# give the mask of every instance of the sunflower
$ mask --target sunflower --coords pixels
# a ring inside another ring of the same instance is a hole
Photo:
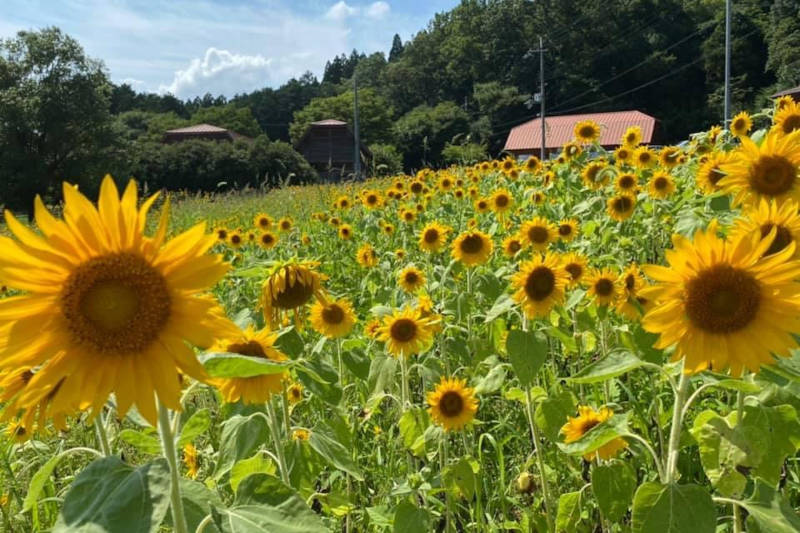
[[[440,192],[445,193],[450,191],[453,187],[453,179],[448,175],[444,175],[439,178],[437,185]]]
[[[370,338],[376,338],[382,325],[381,321],[377,318],[373,318],[367,322],[364,326],[363,330],[365,335]]]
[[[660,199],[664,199],[670,196],[676,189],[674,180],[671,175],[662,171],[660,171],[653,174],[648,183],[648,192],[651,197]]]
[[[423,193],[425,187],[424,182],[418,179],[414,179],[409,185],[409,191],[413,194],[417,196]]]
[[[334,203],[334,207],[343,210],[351,208],[351,201],[349,197],[344,195],[338,197]]]
[[[493,243],[488,234],[477,230],[471,230],[463,233],[456,238],[452,245],[452,257],[469,267],[476,266],[485,263],[489,258],[493,250]]]
[[[604,171],[608,168],[605,162],[591,162],[585,166],[581,174],[581,178],[586,186],[591,189],[596,190],[601,188],[607,184],[609,179],[609,173]]]
[[[401,357],[407,357],[421,352],[431,345],[433,340],[434,326],[439,320],[433,316],[423,317],[420,310],[410,307],[406,307],[401,310],[395,309],[392,314],[384,317],[382,325],[377,329],[377,339],[385,343],[386,350],[391,354]]]
[[[234,328],[214,299],[200,294],[216,283],[229,269],[219,256],[205,254],[218,237],[205,233],[205,224],[198,225],[167,242],[168,203],[164,208],[155,234],[150,237],[143,235],[147,214],[158,195],[150,196],[138,210],[136,184],[131,180],[121,198],[111,177],[107,175],[100,186],[99,210],[72,185],[64,184],[64,221],[51,216],[38,196],[35,201],[35,220],[42,234],[35,234],[6,210],[7,227],[19,240],[0,236],[0,276],[8,286],[24,293],[0,300],[0,373],[13,369],[36,368],[36,372],[14,399],[6,404],[3,418],[31,416],[37,405],[48,411],[41,419],[71,408],[92,409],[93,418],[105,404],[109,394],[115,393],[118,416],[125,416],[132,404],[153,426],[157,421],[155,395],[169,409],[181,410],[179,373],[204,381],[207,376],[188,343],[207,348],[215,335]]]
[[[305,233],[303,233],[301,237],[301,243],[306,246],[307,246],[311,243],[311,239],[309,235]]]
[[[361,198],[362,203],[364,207],[370,210],[375,209],[379,207],[383,204],[383,200],[380,192],[375,190],[367,190],[362,193]]]
[[[513,199],[510,193],[505,189],[500,189],[495,191],[490,198],[490,202],[491,208],[495,213],[500,214],[504,213],[510,209],[513,205]]]
[[[716,142],[723,130],[723,128],[719,125],[713,125],[709,130],[707,135],[709,140],[712,144],[716,143]]]
[[[581,146],[577,143],[573,142],[569,142],[564,145],[562,149],[562,155],[566,161],[570,161],[578,157],[582,152]]]
[[[513,159],[509,158],[505,158],[501,163],[500,166],[501,170],[505,173],[509,172],[516,167],[516,163]]]
[[[525,245],[530,245],[536,251],[542,251],[546,250],[549,244],[558,238],[558,232],[555,226],[548,220],[542,217],[535,217],[534,219],[524,222],[520,229],[520,235]]]
[[[734,116],[730,123],[730,132],[736,137],[742,137],[748,134],[752,127],[752,119],[746,111],[742,111]]]
[[[278,226],[279,230],[285,232],[291,230],[294,224],[292,219],[289,217],[282,217],[278,222]]]
[[[793,132],[800,130],[800,104],[794,102],[790,102],[783,106],[780,110],[776,112],[773,118],[773,122],[774,124],[772,130],[780,134],[788,135]]]
[[[568,274],[567,285],[570,287],[578,285],[581,281],[588,269],[588,261],[586,257],[580,254],[572,252],[566,255],[562,258],[561,268]]]
[[[503,251],[505,255],[512,258],[523,248],[523,244],[520,238],[512,235],[504,239],[502,245]]]
[[[469,187],[468,191],[467,192],[470,198],[477,200],[478,197],[480,193],[478,188],[473,186],[474,187]]]
[[[632,149],[637,147],[640,143],[642,139],[642,132],[640,126],[631,126],[627,128],[627,129],[622,138],[622,144],[627,147]]]
[[[423,251],[430,252],[437,252],[445,245],[450,228],[437,222],[431,222],[421,229],[419,240],[419,246]]]
[[[616,305],[616,311],[620,314],[632,320],[637,320],[641,317],[638,299],[640,290],[644,284],[639,267],[635,262],[627,267],[620,277],[620,282],[622,285],[622,292],[619,300]]]
[[[661,149],[659,153],[659,162],[660,166],[666,169],[672,169],[679,164],[682,153],[680,148],[676,146],[666,146]]]
[[[356,252],[356,259],[359,265],[365,268],[370,268],[375,267],[378,263],[378,255],[372,246],[368,243],[364,243]]]
[[[400,210],[400,216],[403,221],[409,224],[413,223],[417,217],[415,210],[404,208]]]
[[[288,400],[291,405],[294,405],[298,403],[303,400],[303,386],[299,383],[292,383],[287,389],[286,393]]]
[[[293,441],[307,441],[310,439],[311,433],[309,430],[301,428],[292,430],[291,437]]]
[[[465,196],[465,192],[463,188],[456,188],[453,192],[454,197],[458,199],[463,199]],[[420,205],[418,205],[418,211],[419,209]]]
[[[607,407],[603,407],[596,411],[592,408],[588,406],[578,406],[578,417],[568,417],[568,421],[561,429],[561,433],[564,434],[564,442],[569,443],[577,441],[592,430],[593,428],[610,419],[613,415],[613,411]],[[621,451],[628,447],[628,443],[624,439],[617,437],[599,448],[585,455],[584,458],[588,461],[598,458],[602,460],[608,460],[614,457]]]
[[[338,235],[340,239],[344,240],[348,240],[352,238],[353,232],[352,227],[348,224],[341,224],[338,228]]]
[[[331,226],[336,227],[340,226],[342,222],[340,218],[335,216],[333,216],[328,219],[328,222]]]
[[[800,332],[800,262],[792,258],[795,252],[794,243],[771,255],[765,255],[772,245],[778,231],[774,228],[765,240],[758,233],[726,241],[718,237],[716,224],[712,223],[706,231],[698,231],[691,241],[678,235],[673,237],[674,249],[666,252],[669,267],[651,265],[644,267],[646,274],[658,284],[640,291],[643,296],[654,301],[654,307],[644,317],[642,323],[646,330],[661,335],[654,347],[662,349],[675,345],[674,360],[685,358],[684,372],[694,373],[710,368],[715,371],[722,371],[729,367],[734,376],[741,376],[744,367],[756,373],[762,364],[774,363],[773,355],[785,357],[796,344],[793,334]]]
[[[629,146],[621,145],[614,152],[614,159],[617,166],[621,166],[628,163],[632,157],[632,150]]]
[[[442,377],[433,391],[428,393],[427,400],[429,407],[428,411],[435,424],[441,426],[446,432],[461,430],[474,419],[479,404],[473,389],[466,386],[466,380]]]
[[[729,162],[731,158],[730,153],[726,152],[713,152],[706,161],[702,163],[697,171],[695,182],[698,187],[705,194],[712,194],[721,190],[717,183],[726,175],[721,171],[721,166]]]
[[[734,194],[733,203],[734,207],[743,203],[757,203],[761,198],[781,200],[789,198],[800,202],[800,137],[800,131],[786,136],[770,131],[759,147],[748,137],[741,138],[741,145],[733,154],[730,162],[721,165],[721,169],[726,175],[718,184],[724,193]]]
[[[391,223],[387,223],[383,225],[382,230],[386,235],[391,235],[393,234],[395,230],[395,226]]]
[[[254,219],[254,226],[262,231],[266,231],[271,229],[274,222],[272,218],[267,214],[262,213],[257,215]]]
[[[78,406],[62,404],[54,405],[52,401],[60,387],[58,385],[35,405],[25,411],[21,418],[13,420],[7,429],[10,437],[17,442],[23,442],[31,438],[37,430],[42,431],[46,429],[47,416],[52,418],[54,427],[60,431],[67,431],[66,417],[78,411]],[[10,402],[20,393],[31,380],[34,375],[30,368],[18,368],[6,370],[0,373],[0,405]],[[2,420],[13,418],[16,413],[11,409],[4,413]]]
[[[318,301],[311,307],[310,314],[310,321],[314,330],[328,338],[333,339],[342,337],[348,334],[352,329],[356,321],[356,317],[350,302],[344,299],[326,302]]]
[[[622,290],[620,283],[619,276],[609,268],[593,270],[589,275],[587,281],[587,285],[589,288],[589,295],[593,297],[597,304],[604,306],[615,303],[620,297]]]
[[[260,298],[260,304],[263,310],[264,318],[271,327],[276,328],[281,322],[283,313],[294,310],[296,324],[302,324],[300,309],[314,296],[321,300],[326,300],[320,283],[327,278],[315,270],[319,263],[306,261],[300,262],[293,261],[277,265],[263,283]]]
[[[554,307],[563,303],[565,287],[568,281],[568,273],[561,268],[560,259],[557,255],[548,253],[543,256],[536,255],[532,260],[522,263],[518,272],[511,277],[511,286],[515,291],[511,298],[520,305],[528,318],[546,317]]]
[[[793,97],[789,95],[783,95],[775,100],[774,103],[775,107],[775,111],[779,111],[783,109],[787,106],[795,103]]]
[[[424,273],[413,265],[409,265],[398,273],[397,279],[400,286],[408,293],[414,293],[424,286],[426,282],[426,278]]]
[[[798,206],[795,202],[788,200],[781,203],[763,200],[758,205],[749,207],[734,225],[730,235],[732,239],[751,236],[755,234],[762,238],[767,238],[774,228],[775,236],[769,248],[764,252],[764,256],[773,254],[781,251],[791,244],[795,244],[795,258],[800,258],[800,215],[798,215]]]
[[[487,213],[490,209],[490,200],[483,198],[478,198],[474,203],[474,208],[477,213]]]
[[[638,176],[635,174],[630,172],[626,172],[618,175],[616,180],[614,184],[616,189],[621,192],[628,192],[635,193],[638,189],[639,182],[638,181]]]
[[[540,159],[535,156],[531,156],[524,162],[523,167],[527,172],[534,173],[541,169],[542,165]]]
[[[218,227],[214,229],[214,233],[216,237],[219,242],[227,243],[229,232],[227,228],[222,227]]]
[[[592,120],[583,120],[575,124],[573,132],[575,138],[585,144],[590,144],[598,140],[600,136],[600,126]]]
[[[241,248],[245,243],[245,238],[238,229],[229,232],[228,239],[228,243],[232,248],[237,249]]]
[[[573,218],[568,219],[564,219],[559,222],[557,228],[558,237],[565,242],[570,242],[577,236],[579,225],[577,219]]]
[[[405,249],[399,248],[395,250],[395,256],[398,260],[402,260],[406,257],[406,253]]]
[[[612,219],[620,222],[625,220],[633,214],[636,203],[636,197],[627,193],[622,193],[609,198],[607,202],[607,212]]]
[[[264,249],[268,250],[272,248],[277,244],[278,240],[278,236],[270,231],[264,231],[258,236],[257,241],[259,246]]]
[[[531,202],[536,205],[539,205],[545,202],[545,194],[540,191],[534,191],[531,195]]]
[[[656,157],[652,150],[645,146],[639,146],[635,151],[633,157],[633,162],[636,167],[644,169],[652,167],[656,161]]]
[[[246,234],[246,241],[250,243],[252,243],[256,242],[257,236],[255,232],[253,231],[248,231]]]

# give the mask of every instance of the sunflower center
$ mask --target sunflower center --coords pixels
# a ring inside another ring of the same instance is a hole
[[[583,138],[590,138],[594,136],[595,135],[595,131],[593,127],[586,125],[588,126],[583,126],[579,131],[579,135]]]
[[[231,353],[254,357],[268,358],[268,357],[260,343],[254,340],[250,340],[250,341],[238,343],[234,343],[227,346],[226,350]]]
[[[232,235],[231,238],[231,242],[234,244],[240,244],[241,242],[241,237],[238,235]]]
[[[390,328],[390,334],[393,339],[399,342],[408,342],[415,338],[417,331],[417,325],[412,319],[402,318],[395,321]]]
[[[703,271],[687,284],[686,312],[693,325],[707,332],[720,334],[731,333],[741,330],[754,320],[757,314],[761,299],[761,290],[759,282],[748,272],[728,265],[717,265]]]
[[[529,298],[535,301],[540,301],[546,299],[553,291],[555,287],[555,276],[551,269],[544,266],[540,266],[533,270],[528,276],[525,285],[525,291]]]
[[[323,321],[328,324],[335,325],[342,323],[345,317],[344,311],[338,304],[332,304],[327,306],[323,309],[322,314]]]
[[[285,288],[278,292],[274,293],[272,303],[273,307],[281,309],[295,309],[305,304],[311,297],[313,293],[313,285],[303,283],[300,279],[296,279],[293,285],[286,284]]]
[[[528,236],[531,241],[537,243],[545,243],[548,238],[548,231],[546,227],[540,226],[535,226],[528,231]]]
[[[649,163],[651,158],[649,152],[643,152],[639,154],[638,159],[641,163],[645,164]]]
[[[600,296],[609,296],[613,293],[614,289],[614,285],[612,281],[606,278],[601,278],[596,282],[594,287],[596,293]]]
[[[655,179],[654,184],[655,189],[659,190],[663,190],[667,188],[669,183],[667,178],[663,177],[659,177]]]
[[[619,184],[620,188],[625,189],[632,189],[635,185],[635,178],[630,175],[623,175],[619,180]]]
[[[510,250],[513,254],[514,253],[518,252],[521,248],[521,244],[518,240],[513,240],[509,242],[508,246],[509,252]]]
[[[413,193],[418,194],[422,192],[423,186],[421,183],[417,182],[413,182],[410,187],[410,189]]]
[[[262,235],[261,240],[264,244],[270,244],[273,242],[273,238],[272,235],[266,234],[264,235]]]
[[[636,140],[636,134],[632,133],[629,133],[626,137],[626,142],[629,144],[631,144],[635,142]]]
[[[572,227],[568,224],[561,224],[558,229],[559,235],[563,236],[561,237],[566,237],[572,234]]]
[[[96,351],[106,353],[128,353],[143,351],[156,339],[164,327],[170,315],[171,301],[167,285],[162,275],[141,256],[131,253],[117,253],[94,258],[79,266],[67,279],[60,295],[62,312],[73,339],[79,343],[91,346]]]
[[[771,245],[765,253],[764,255],[770,255],[779,252],[788,246],[793,240],[791,233],[788,229],[781,225],[777,225],[776,234],[774,239]],[[761,226],[760,230],[762,239],[766,237],[772,230],[775,225],[771,223],[768,223]]]
[[[223,230],[218,230],[217,233],[219,239],[223,240],[227,238],[227,231]]]
[[[581,265],[577,263],[569,263],[564,267],[566,271],[570,274],[572,280],[576,280],[580,278],[583,272],[583,269]]]
[[[467,235],[462,241],[460,245],[461,251],[467,254],[475,254],[479,252],[483,249],[483,239],[478,235]]]
[[[585,434],[595,427],[600,424],[600,421],[596,419],[583,420],[581,424],[580,430],[581,436]]]
[[[418,280],[418,275],[414,272],[410,272],[406,273],[405,278],[406,283],[411,284],[416,284]]]
[[[797,174],[797,170],[793,164],[785,158],[780,156],[761,156],[755,163],[752,168],[750,176],[750,183],[753,189],[758,193],[769,196],[778,196],[788,191],[793,187]]]
[[[800,114],[796,114],[788,116],[783,122],[782,125],[782,130],[785,134],[789,134],[795,130],[800,129]]]
[[[457,391],[447,391],[442,396],[439,402],[439,408],[443,416],[450,418],[459,416],[462,412],[464,407],[464,402],[462,397]]]
[[[624,282],[626,290],[629,292],[633,291],[635,287],[636,281],[636,277],[632,274],[628,274],[625,278]]]
[[[507,206],[509,202],[509,198],[504,195],[500,195],[496,197],[495,201],[495,205],[502,208]]]
[[[369,195],[367,198],[367,202],[370,204],[375,204],[377,201],[377,197],[374,195]]]
[[[734,120],[732,127],[733,130],[739,131],[744,130],[746,127],[746,122],[743,118],[739,118],[739,119]]]
[[[612,205],[614,210],[617,212],[623,213],[628,211],[632,208],[633,204],[632,200],[627,196],[619,196],[614,199]]]

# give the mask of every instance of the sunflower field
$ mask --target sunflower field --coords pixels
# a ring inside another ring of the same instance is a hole
[[[575,125],[575,140],[549,161],[504,159],[366,182],[282,188],[263,196],[245,192],[213,196],[155,195],[140,199],[136,184],[104,180],[96,203],[65,183],[62,206],[35,205],[35,226],[7,212],[0,244],[0,398],[3,425],[0,512],[3,531],[235,533],[394,532],[800,532],[800,185],[800,105],[784,98],[763,113],[736,115],[727,130],[716,126],[675,147],[640,146],[640,131],[631,127],[612,153],[597,145],[600,128],[590,121]]]

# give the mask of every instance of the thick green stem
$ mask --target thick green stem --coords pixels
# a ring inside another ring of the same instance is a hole
[[[94,421],[95,430],[100,450],[104,456],[111,456],[111,449],[107,435],[105,424],[102,413],[102,411]]]
[[[529,387],[525,387],[526,403],[526,412],[529,424],[537,461],[537,466],[541,480],[544,508],[549,530],[553,532],[554,528],[553,518],[550,511],[551,507],[550,505],[548,484],[545,471],[543,453],[541,447],[541,442],[538,437],[535,425],[534,418],[533,405],[531,393]]]
[[[686,373],[682,372],[674,402],[672,422],[668,446],[668,451],[666,459],[665,479],[666,483],[674,482],[679,454],[679,445],[683,415],[683,409],[689,388],[689,377]]]
[[[743,532],[741,510],[740,506],[734,503],[732,504],[733,514],[733,527],[734,533],[739,533]],[[741,423],[744,412],[744,393],[740,390],[737,394],[737,425]]]
[[[181,496],[180,483],[180,475],[175,445],[175,440],[171,428],[171,424],[169,412],[165,406],[159,402],[158,408],[159,412],[158,428],[161,440],[162,452],[168,463],[171,477],[171,492],[170,492],[173,523],[175,533],[188,533],[188,528],[186,520]]]
[[[288,470],[285,457],[283,445],[280,434],[280,425],[277,418],[274,407],[272,403],[272,397],[266,403],[269,419],[269,425],[279,464],[279,468],[282,480],[287,486],[291,486]]]
[[[443,433],[440,442],[440,475],[444,476],[445,471],[448,463],[448,437],[446,433]],[[452,506],[449,488],[445,487],[445,532],[450,532],[452,527],[451,516],[452,518]]]

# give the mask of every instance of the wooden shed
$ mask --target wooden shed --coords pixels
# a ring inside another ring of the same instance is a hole
[[[776,93],[770,96],[774,99],[784,96],[789,96],[796,102],[800,103],[800,86],[795,87],[787,89]]]
[[[239,139],[252,141],[251,138],[231,130],[204,123],[182,128],[167,130],[164,137],[164,143],[173,143],[180,142],[191,139],[195,139],[221,141],[233,141]]]
[[[351,175],[354,170],[355,140],[353,132],[345,122],[333,119],[327,119],[311,123],[305,134],[296,144],[296,148],[318,172],[323,179],[331,181],[338,181]],[[371,155],[367,147],[361,144],[360,149],[362,177],[366,172]]]

